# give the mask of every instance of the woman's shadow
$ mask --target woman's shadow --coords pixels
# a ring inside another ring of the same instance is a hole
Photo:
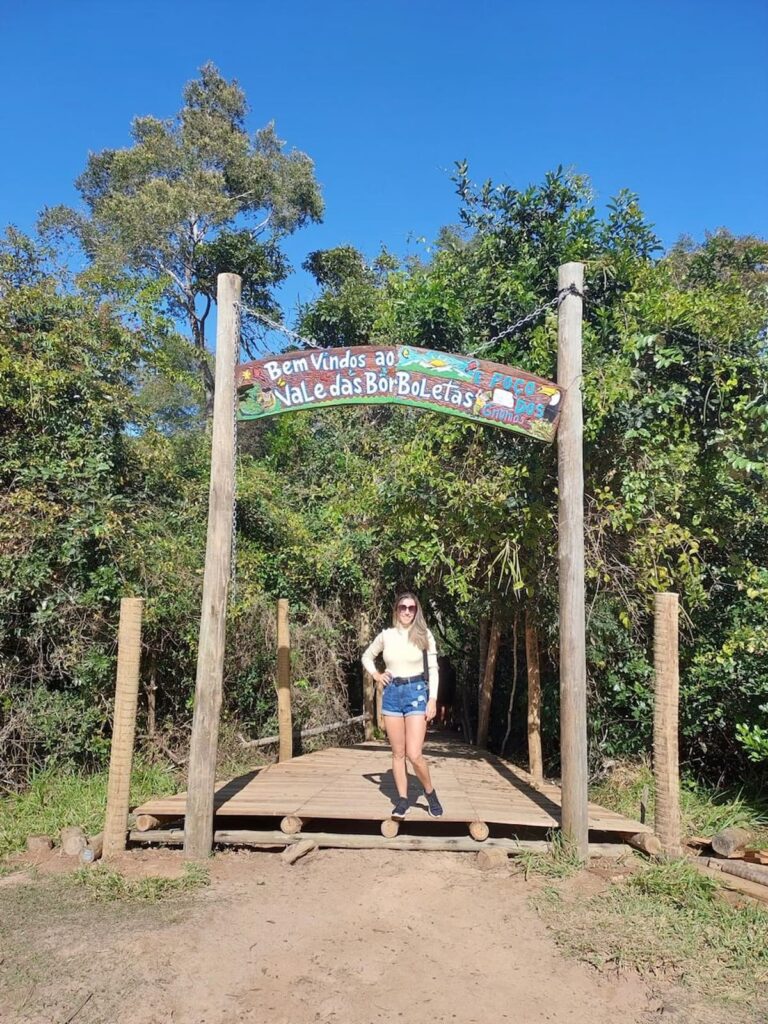
[[[377,786],[382,794],[394,805],[399,798],[392,770],[388,769],[384,772],[363,773],[363,779]],[[407,794],[410,805],[422,808],[427,811],[426,801],[418,802],[418,798],[423,797],[423,788],[416,777],[409,772],[407,776],[408,790]]]

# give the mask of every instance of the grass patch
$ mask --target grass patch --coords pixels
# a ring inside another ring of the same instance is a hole
[[[107,772],[85,775],[50,768],[36,775],[25,792],[0,799],[0,857],[24,848],[27,834],[47,834],[56,840],[62,827],[78,825],[91,835],[102,830],[106,804]],[[175,792],[178,787],[177,777],[169,768],[136,761],[131,780],[131,805],[142,802],[153,796],[161,796]]]
[[[756,844],[768,843],[768,798],[759,795],[749,796],[742,791],[719,790],[704,786],[691,780],[683,779],[681,783],[681,824],[684,837],[712,835],[726,827],[743,827],[754,833]],[[607,779],[590,787],[590,800],[625,816],[639,820],[640,805],[644,790],[648,792],[647,821],[652,824],[654,813],[654,782],[652,770],[646,762],[620,763]]]
[[[579,856],[566,842],[560,831],[550,833],[547,837],[550,843],[550,852],[543,854],[524,851],[515,857],[515,865],[520,867],[526,881],[532,875],[553,879],[567,878],[575,874],[582,866]]]
[[[554,927],[555,937],[568,951],[602,969],[633,969],[645,974],[662,975],[685,984],[696,997],[742,1010],[750,1019],[764,1021],[768,1010],[768,911],[757,905],[734,907],[720,897],[720,883],[702,875],[684,861],[646,867],[598,896],[585,900],[549,886],[536,900],[540,914]]]
[[[156,903],[196,891],[208,885],[210,880],[208,869],[202,865],[186,862],[183,876],[175,879],[152,877],[141,879],[128,879],[104,865],[98,865],[94,868],[82,868],[66,878],[64,883],[84,891],[95,902],[103,903],[124,902],[133,902]]]

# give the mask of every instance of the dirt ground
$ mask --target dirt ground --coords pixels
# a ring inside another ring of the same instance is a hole
[[[698,1024],[675,995],[653,992],[638,976],[601,975],[591,966],[564,958],[530,903],[540,880],[527,880],[511,866],[481,873],[472,854],[319,850],[290,867],[271,852],[221,852],[210,862],[211,885],[160,904],[98,903],[63,886],[47,872],[67,866],[57,854],[48,855],[32,882],[6,877],[0,885],[0,1019],[5,1024],[237,1024],[363,1023],[402,1021],[406,1024],[544,1024],[647,1024],[652,1021]],[[126,855],[118,865],[127,876],[177,876],[184,871],[181,855],[171,851],[141,851]],[[586,896],[609,884],[609,869],[579,875]]]

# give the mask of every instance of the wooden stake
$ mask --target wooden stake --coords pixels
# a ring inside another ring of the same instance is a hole
[[[363,667],[363,710],[366,717],[364,727],[364,739],[368,741],[374,738],[375,684],[372,676]],[[370,642],[370,621],[367,613],[363,611],[360,615],[358,641],[362,649],[366,649]]]
[[[558,269],[558,290],[562,299],[558,316],[558,358],[557,381],[564,391],[558,434],[559,601],[560,609],[561,774],[562,778],[562,831],[571,848],[584,860],[588,854],[588,831],[585,616],[583,492],[582,338],[582,299],[584,267],[582,263],[568,263]]]
[[[103,853],[105,857],[125,851],[130,793],[130,783],[137,710],[140,664],[143,598],[122,598],[120,610],[115,702],[104,831]]]
[[[282,762],[292,758],[292,722],[291,699],[290,646],[289,621],[289,603],[287,599],[279,599],[277,603],[277,670],[279,747],[278,760]]]
[[[678,857],[682,855],[680,815],[678,732],[679,678],[678,655],[678,595],[674,593],[660,593],[655,596],[654,670],[655,674],[654,723],[655,831],[661,843],[663,853],[668,857]]]
[[[190,859],[202,859],[210,855],[213,838],[213,801],[220,712],[222,696],[227,600],[230,571],[234,490],[234,382],[235,360],[239,350],[239,302],[241,294],[241,278],[234,274],[219,274],[217,281],[217,336],[209,511],[194,711],[190,752],[185,838],[185,854]]]
[[[527,607],[525,623],[525,638],[527,673],[527,720],[529,771],[535,782],[543,782],[543,766],[541,736],[541,691],[538,636],[535,618],[531,610]]]
[[[497,657],[500,643],[500,630],[499,617],[495,609],[491,619],[485,668],[481,690],[478,718],[477,745],[483,748],[487,746],[491,706]]]

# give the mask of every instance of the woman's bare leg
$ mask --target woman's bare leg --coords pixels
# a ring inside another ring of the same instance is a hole
[[[392,751],[393,758],[392,765],[393,776],[398,794],[401,798],[406,798],[408,790],[406,762],[405,763],[406,740],[405,719],[401,716],[383,715],[385,728]]]
[[[433,788],[428,766],[422,752],[427,726],[426,717],[422,715],[409,715],[404,719],[405,725],[405,753],[422,785],[426,793],[431,793]]]

